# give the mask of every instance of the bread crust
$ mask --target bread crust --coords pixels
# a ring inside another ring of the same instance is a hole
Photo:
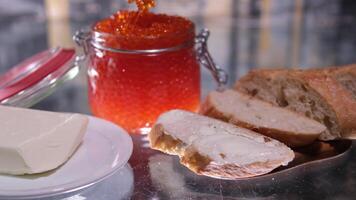
[[[327,75],[334,78],[352,95],[352,96],[355,101],[356,101],[356,64],[351,64],[353,65],[349,65],[341,67],[333,67],[329,69],[325,69],[325,73],[329,74]]]
[[[339,67],[332,67],[321,69],[316,69],[325,73],[327,73],[328,76],[332,76],[334,77],[343,74],[350,74],[354,76],[356,76],[356,64],[349,64],[351,65],[347,65]]]
[[[234,164],[220,164],[216,163],[210,158],[204,155],[203,155],[191,146],[189,146],[181,141],[176,139],[175,146],[174,144],[171,148],[167,148],[166,144],[172,141],[167,141],[167,137],[161,137],[164,136],[170,136],[161,124],[155,124],[150,132],[149,137],[151,148],[165,152],[174,155],[178,155],[182,164],[197,174],[202,175],[219,178],[228,179],[238,179],[256,176],[261,175],[268,173],[285,163],[285,160],[269,160],[265,162],[255,162],[248,165],[244,165],[242,166]],[[288,159],[294,159],[294,153],[289,154]]]
[[[351,92],[349,91],[340,84],[336,78],[336,75],[342,73],[349,73],[356,76],[356,65],[348,65],[350,66],[320,69],[300,70],[276,69],[263,69],[251,71],[251,72],[237,82],[234,87],[235,89],[245,93],[248,93],[244,87],[244,84],[259,77],[272,80],[280,76],[284,76],[298,81],[314,91],[319,95],[321,99],[325,102],[336,117],[337,124],[339,127],[341,134],[339,135],[331,135],[321,139],[331,140],[340,138],[347,139],[356,139],[356,102],[353,98]]]
[[[307,134],[292,132],[284,131],[277,129],[258,126],[238,119],[238,118],[218,110],[216,104],[215,106],[213,102],[209,94],[206,100],[201,107],[200,113],[207,116],[222,120],[226,122],[234,124],[241,127],[249,129],[267,136],[277,140],[285,144],[290,147],[298,147],[307,145],[312,143],[318,138],[320,134]],[[269,103],[271,107],[274,104]],[[305,117],[302,114],[301,117]],[[285,110],[291,112],[293,111]]]
[[[321,71],[308,71],[300,73],[292,73],[291,75],[298,78],[303,81],[320,94],[335,113],[337,121],[341,130],[341,135],[336,136],[339,138],[352,139],[356,138],[355,132],[356,128],[356,102],[353,98],[351,93],[344,88],[335,78],[329,71],[319,70]]]

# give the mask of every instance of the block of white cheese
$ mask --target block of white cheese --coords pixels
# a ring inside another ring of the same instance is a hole
[[[88,121],[88,117],[78,114],[58,113],[28,109],[0,106],[0,173],[16,175],[40,173],[54,169],[65,163],[74,152],[81,142],[86,131]]]

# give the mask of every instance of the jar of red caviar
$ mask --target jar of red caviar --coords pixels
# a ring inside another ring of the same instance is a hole
[[[88,94],[90,107],[94,115],[113,121],[132,133],[138,133],[147,131],[162,112],[172,109],[183,109],[197,112],[200,102],[200,71],[199,62],[212,71],[214,77],[220,85],[226,82],[226,74],[215,65],[207,49],[207,41],[209,33],[206,29],[196,36],[194,24],[189,20],[182,17],[159,14],[134,12],[130,11],[120,11],[109,18],[98,22],[88,31],[78,31],[74,37],[78,45],[82,46],[87,57],[88,77]]]

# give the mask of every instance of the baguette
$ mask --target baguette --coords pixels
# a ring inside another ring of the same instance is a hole
[[[178,110],[173,110],[162,114],[159,118],[149,134],[150,147],[166,153],[179,156],[182,164],[197,174],[226,179],[234,179],[250,177],[265,174],[282,165],[286,165],[295,158],[292,150],[283,144],[275,140],[246,129],[237,127],[231,124],[218,120],[186,111]]]
[[[352,64],[354,65],[349,65],[341,67],[337,67],[328,69],[325,70],[328,75],[329,76],[333,77],[347,90],[351,93],[355,101],[356,99],[356,64]]]
[[[320,135],[319,139],[324,140],[331,140],[343,138],[348,139],[356,139],[356,109],[355,111],[356,103],[352,93],[353,89],[347,89],[347,87],[354,87],[342,82],[345,76],[349,77],[354,77],[355,66],[349,66],[346,68],[333,68],[312,70],[262,69],[252,71],[235,84],[235,89],[239,91],[256,97],[265,100],[281,107],[285,107],[294,111],[298,112],[323,124],[327,127],[327,130]],[[350,80],[355,81],[353,78]]]
[[[291,147],[298,147],[307,145],[312,143],[319,137],[321,133],[325,131],[326,127],[322,124],[289,110],[275,106],[270,103],[253,98],[252,97],[233,90],[226,90],[223,92],[214,91],[209,94],[206,100],[203,104],[200,111],[203,114],[207,116],[216,118],[245,128],[250,129],[280,141]]]

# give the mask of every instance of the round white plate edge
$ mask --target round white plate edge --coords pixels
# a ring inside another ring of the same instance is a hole
[[[22,192],[19,194],[14,195],[5,191],[0,191],[0,199],[12,200],[13,199],[25,199],[42,198],[54,196],[62,195],[70,193],[77,191],[82,190],[100,182],[109,177],[123,167],[128,161],[132,154],[133,148],[133,144],[132,139],[129,135],[124,129],[113,123],[102,119],[91,116],[87,116],[89,117],[89,124],[93,120],[101,123],[105,123],[109,126],[115,127],[115,128],[120,130],[120,135],[115,135],[120,137],[125,141],[121,143],[125,147],[119,149],[125,149],[130,153],[124,154],[119,154],[123,157],[117,165],[110,171],[100,176],[93,177],[88,179],[84,181],[80,181],[72,183],[63,188],[56,190],[49,191],[46,189],[33,191],[31,190]]]

